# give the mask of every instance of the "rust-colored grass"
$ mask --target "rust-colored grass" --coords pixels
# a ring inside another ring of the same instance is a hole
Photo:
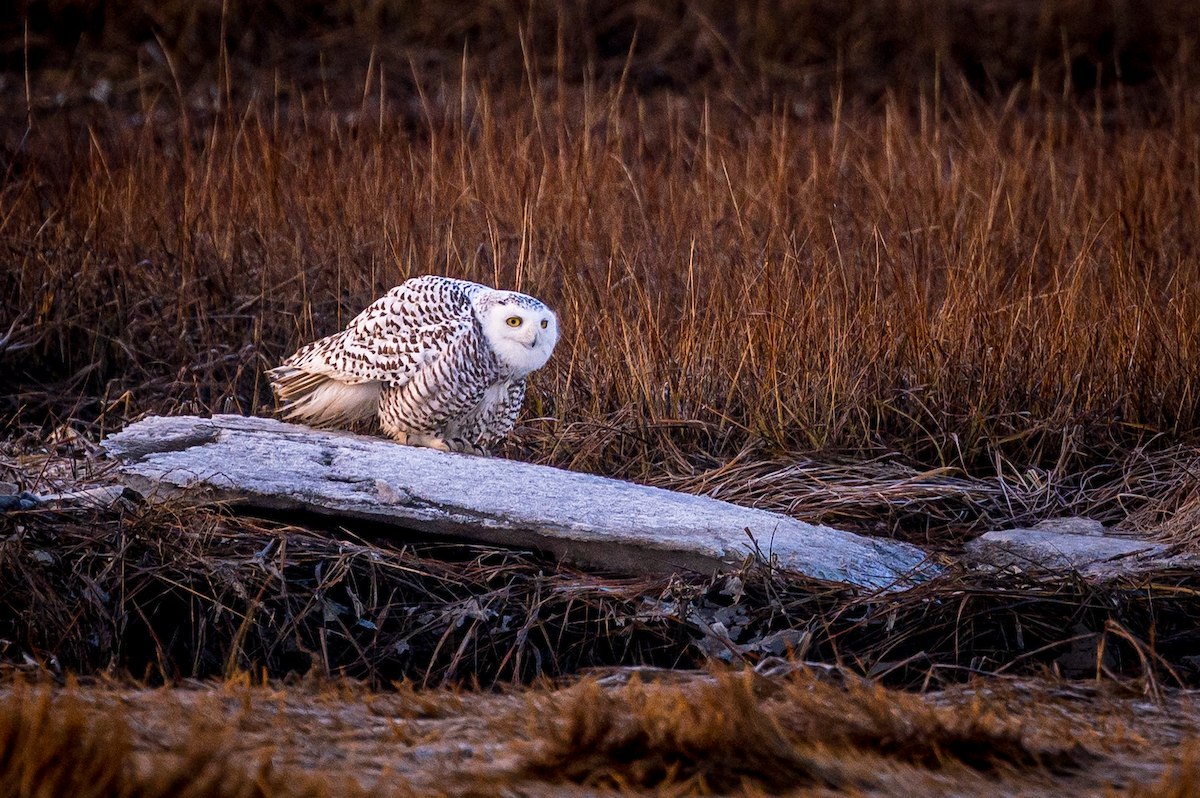
[[[886,761],[927,769],[957,767],[989,772],[999,768],[1070,772],[1096,757],[1070,738],[1054,740],[1041,719],[1037,728],[996,700],[978,699],[935,708],[922,698],[876,687],[855,685],[848,689],[804,676],[781,687],[765,684],[774,695],[765,700],[756,694],[752,675],[719,674],[712,682],[683,685],[642,684],[636,680],[613,692],[586,680],[548,708],[522,769],[525,775],[584,784],[642,788],[669,785],[684,792],[725,792],[747,785],[777,793],[809,785],[848,789],[878,787],[876,772],[887,769]]]
[[[413,274],[442,273],[532,292],[559,310],[565,335],[550,366],[535,375],[526,411],[505,455],[702,492],[953,550],[981,526],[1079,512],[1191,548],[1198,546],[1197,323],[1200,319],[1200,102],[1190,48],[1198,24],[1190,4],[908,2],[744,4],[530,4],[480,3],[420,5],[406,18],[391,4],[327,4],[319,21],[292,4],[159,4],[153,21],[132,6],[88,2],[83,17],[46,22],[41,4],[22,3],[29,24],[0,26],[0,478],[34,490],[90,469],[96,439],[145,412],[271,412],[264,372],[311,338],[333,332],[388,287]],[[700,657],[687,608],[727,606],[722,584],[692,576],[665,585],[556,571],[529,554],[392,548],[270,521],[120,505],[102,513],[38,511],[0,516],[4,665],[37,660],[49,671],[132,667],[162,681],[256,669],[421,680],[524,679],[605,662],[693,663]],[[798,682],[759,696],[747,682],[726,678],[689,692],[639,685],[611,693],[587,681],[561,703],[519,772],[577,782],[672,790],[872,789],[872,767],[1071,778],[1090,753],[1029,738],[1019,716],[985,700],[948,708],[884,691]],[[941,683],[971,673],[1053,671],[1077,623],[1099,639],[1094,665],[1154,697],[1194,677],[1195,573],[1175,569],[1098,587],[1073,577],[961,573],[897,599],[846,594],[761,565],[744,573],[747,636],[805,626],[805,655],[908,685]],[[147,782],[133,770],[125,732],[47,698],[23,694],[0,709],[3,780],[76,795],[318,795],[328,786],[236,769],[216,746]],[[1130,795],[1195,793],[1194,755]],[[434,717],[450,705],[412,700],[403,712]]]
[[[1081,511],[1115,522],[1146,505],[1139,529],[1170,517],[1186,491],[1163,484],[1142,453],[1164,452],[1190,487],[1197,441],[1200,111],[1184,43],[1192,16],[1085,11],[1069,3],[1034,20],[1021,3],[993,6],[979,36],[966,23],[976,6],[887,3],[848,19],[799,1],[790,11],[836,28],[837,53],[808,47],[803,24],[769,47],[754,15],[734,18],[686,3],[673,23],[644,5],[590,6],[579,18],[560,5],[531,7],[526,17],[492,3],[417,9],[412,19],[341,4],[284,49],[323,56],[293,72],[264,65],[274,50],[253,47],[315,22],[283,2],[247,18],[165,3],[153,37],[131,9],[76,24],[87,31],[76,49],[54,51],[55,30],[34,9],[28,32],[4,30],[10,54],[0,93],[0,429],[5,437],[66,422],[95,438],[144,412],[272,412],[264,371],[316,336],[331,333],[399,280],[421,273],[442,273],[536,293],[561,312],[563,338],[550,365],[535,376],[521,427],[505,454],[552,464],[707,492],[843,522],[844,485],[857,475],[803,465],[887,456],[876,481],[915,478],[933,492],[897,499],[868,484],[863,495],[883,497],[886,533]],[[579,67],[577,43],[635,24],[646,50],[596,53],[595,70]],[[726,48],[691,80],[641,80],[656,61],[684,75],[683,43]],[[933,510],[928,499],[990,479],[986,499]],[[930,22],[891,63],[889,26]],[[1085,94],[1078,63],[1123,80]],[[488,18],[516,39],[471,38]],[[377,52],[352,47],[353,36],[379,38]],[[806,505],[814,480],[831,491]],[[1100,483],[1105,500],[1079,498]]]
[[[1183,748],[1182,760],[1175,766],[1167,768],[1159,779],[1150,784],[1133,786],[1128,791],[1129,798],[1194,798],[1200,794],[1200,740],[1193,740]]]
[[[922,105],[914,111],[889,102],[869,113],[840,108],[829,120],[797,116],[791,107],[748,113],[724,96],[704,102],[550,84],[529,92],[477,84],[421,86],[414,125],[378,108],[356,122],[311,100],[260,99],[203,123],[148,97],[139,117],[103,113],[85,128],[35,125],[7,173],[0,235],[13,267],[0,276],[0,317],[13,327],[2,361],[17,390],[5,397],[11,425],[70,415],[111,428],[138,411],[270,411],[263,372],[310,338],[332,332],[388,287],[415,273],[449,274],[534,292],[559,310],[565,334],[549,367],[536,375],[517,455],[576,468],[643,478],[724,462],[755,442],[782,451],[901,452],[925,464],[1021,477],[1077,470],[1151,439],[1191,442],[1195,425],[1200,268],[1192,254],[1199,236],[1195,100],[1183,93],[1167,121],[1150,125],[1052,103]]]
[[[611,695],[591,681],[576,687],[565,704],[544,715],[545,742],[533,751],[524,766],[527,775],[554,781],[571,781],[591,786],[652,787],[676,783],[690,790],[726,792],[750,782],[777,791],[815,783],[836,786],[851,781],[837,768],[795,747],[775,720],[763,712],[748,682],[725,678],[717,685],[695,685],[692,689],[644,687],[637,682]]]
[[[333,780],[316,780],[295,772],[274,772],[267,762],[255,770],[221,747],[221,728],[200,729],[185,750],[176,752],[177,757],[159,756],[139,767],[127,721],[118,709],[105,712],[87,711],[72,695],[56,696],[49,691],[16,687],[0,705],[0,794],[14,798],[41,796],[75,796],[79,798],[163,798],[178,796],[209,798],[315,798],[332,795],[363,795],[362,791],[349,782],[335,786]]]
[[[63,688],[4,680],[0,702],[0,793],[5,795],[166,796],[279,796],[364,795],[559,795],[618,786],[625,794],[948,795],[1110,795],[1127,784],[1128,795],[1189,795],[1193,786],[1196,713],[1187,696],[1175,693],[1150,705],[1114,686],[1073,687],[1059,682],[991,682],[915,696],[860,682],[840,685],[801,671],[784,678],[745,673],[657,673],[663,681],[640,682],[637,675],[621,686],[588,677],[568,688],[547,683],[497,694],[438,689],[376,693],[353,682],[316,680],[289,687],[240,674],[229,680],[153,691],[129,681],[105,679]]]

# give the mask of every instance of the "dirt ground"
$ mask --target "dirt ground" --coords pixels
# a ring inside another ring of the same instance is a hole
[[[97,684],[53,689],[55,701],[77,701],[84,714],[102,727],[128,725],[138,769],[147,774],[181,760],[198,744],[222,749],[249,771],[268,762],[276,774],[307,774],[328,785],[353,783],[381,794],[590,794],[615,785],[677,794],[720,793],[1027,796],[1193,794],[1200,719],[1200,692],[1164,692],[1148,697],[1111,684],[992,681],[918,696],[794,674],[783,679],[683,672],[613,670],[566,686],[544,686],[501,693],[400,689],[379,693],[344,683],[253,686],[248,679],[149,689]],[[763,753],[758,732],[743,728],[734,742],[713,731],[699,737],[664,731],[668,713],[721,724],[720,714],[737,715],[741,688],[750,685],[755,711],[803,753],[809,770],[789,787],[788,766]],[[636,713],[650,734],[638,744],[612,747],[612,729],[629,720]],[[645,765],[669,747],[665,775]],[[6,689],[9,701],[27,688]],[[591,724],[606,730],[598,734],[580,729]],[[703,745],[711,746],[705,771]]]

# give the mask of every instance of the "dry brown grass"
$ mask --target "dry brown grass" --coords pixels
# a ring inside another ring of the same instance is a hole
[[[40,796],[76,796],[80,798],[163,798],[179,796],[198,798],[315,798],[332,795],[365,795],[352,781],[336,785],[332,780],[316,780],[295,772],[273,771],[268,762],[256,769],[237,759],[222,746],[221,728],[199,728],[184,751],[171,752],[176,756],[159,756],[138,766],[127,722],[120,711],[88,712],[70,693],[57,697],[50,691],[16,687],[0,706],[0,795],[13,798]]]
[[[1190,483],[1195,452],[1200,216],[1195,144],[1200,114],[1181,43],[1190,17],[1180,11],[1169,35],[1156,14],[1117,15],[1065,5],[1034,24],[1020,4],[994,8],[995,38],[973,37],[1019,61],[983,100],[969,90],[970,63],[1002,63],[953,44],[970,26],[950,23],[977,6],[898,4],[840,22],[842,81],[778,88],[747,102],[754,79],[738,63],[768,63],[745,54],[709,64],[712,76],[677,92],[642,90],[634,74],[656,60],[638,50],[625,77],[587,78],[566,63],[575,52],[541,29],[565,9],[539,6],[522,19],[486,3],[445,12],[525,29],[526,58],[500,46],[435,64],[406,59],[402,76],[385,45],[356,70],[265,71],[246,42],[212,50],[221,19],[167,4],[144,71],[127,64],[110,105],[85,99],[97,73],[84,69],[103,41],[125,55],[153,38],[122,9],[93,19],[64,73],[32,10],[31,73],[6,77],[0,246],[10,267],[0,274],[0,377],[5,436],[66,420],[97,436],[144,412],[270,411],[264,372],[308,339],[334,331],[389,286],[420,272],[450,274],[537,293],[561,312],[565,335],[549,367],[536,375],[523,426],[507,455],[763,503],[806,517],[843,521],[855,490],[884,508],[886,530],[1089,511],[1115,523],[1149,501],[1151,526],[1175,510],[1157,463],[1140,483],[1137,470],[1157,450]],[[1039,69],[1079,59],[1118,68],[1117,52],[1157,52],[1155,87],[1080,95]],[[385,4],[376,20],[353,4],[330,9],[331,38],[303,35],[295,43],[354,61],[345,37],[397,23]],[[691,4],[668,43],[665,17],[644,29],[646,46],[674,69],[683,43],[706,41],[696,25],[745,26]],[[915,59],[910,69],[881,68],[889,28],[932,13],[932,24],[896,58]],[[643,19],[649,7],[618,4],[569,23],[561,35],[601,37],[610,21]],[[458,29],[425,8],[405,30],[441,58]],[[229,15],[228,28],[279,36],[307,18],[267,9],[287,24]],[[893,456],[858,474],[828,466],[831,457]],[[903,82],[944,46],[940,81]],[[899,499],[878,490],[886,480],[906,481]],[[725,38],[754,53],[758,33]],[[850,80],[857,58],[879,74]],[[1051,39],[1071,53],[1038,55]],[[823,460],[806,472],[800,453]]]
[[[902,452],[924,464],[1040,479],[1093,465],[1155,435],[1190,442],[1195,421],[1198,194],[1193,171],[1197,106],[1183,93],[1165,125],[1103,124],[1086,108],[923,104],[916,114],[887,102],[877,114],[840,109],[831,122],[796,117],[790,107],[750,114],[721,96],[705,102],[549,84],[530,94],[513,89],[438,84],[422,87],[419,126],[400,124],[376,107],[359,124],[311,102],[253,101],[202,125],[147,98],[139,119],[99,116],[64,149],[61,127],[35,125],[8,175],[1,235],[13,268],[0,277],[4,326],[15,325],[3,363],[18,389],[6,399],[17,424],[70,414],[111,427],[140,410],[269,410],[263,371],[311,337],[332,332],[392,283],[429,271],[533,291],[561,311],[565,336],[551,365],[536,376],[523,437],[523,457],[643,479],[722,463],[760,440],[782,451]]]
[[[719,620],[728,627],[729,645],[718,648],[735,662],[769,669],[779,665],[759,642],[791,629],[793,655],[906,686],[927,688],[990,672],[1024,676],[1061,670],[1071,676],[1117,678],[1150,695],[1197,680],[1200,619],[1196,573],[1179,567],[1096,585],[1077,576],[954,571],[897,595],[856,591],[756,562],[737,576],[688,574],[672,578],[636,578],[576,572],[531,553],[487,547],[396,540],[394,529],[376,538],[369,529],[312,528],[218,511],[137,505],[122,498],[111,509],[38,509],[0,514],[0,670],[45,668],[57,675],[129,672],[161,684],[263,669],[274,678],[346,676],[380,687],[406,677],[421,685],[524,682],[605,665],[698,666],[712,657],[712,625]]]
[[[591,786],[609,786],[641,788],[677,785],[690,792],[726,792],[749,783],[777,791],[815,783],[838,787],[850,780],[838,769],[796,748],[773,719],[764,713],[748,682],[725,678],[718,685],[696,685],[693,689],[644,687],[636,682],[611,695],[591,681],[576,687],[563,705],[543,714],[544,742],[531,753],[525,764],[525,775],[555,781],[571,781]]]
[[[113,99],[91,100],[110,23],[58,63],[37,23],[30,26],[30,71],[4,73],[0,170],[0,433],[13,456],[75,446],[63,429],[93,440],[146,412],[271,412],[264,372],[311,338],[335,331],[375,297],[405,277],[430,271],[530,291],[560,310],[565,335],[549,366],[535,375],[526,411],[505,455],[694,491],[918,541],[945,552],[984,526],[1078,512],[1195,548],[1200,296],[1200,102],[1183,44],[1192,16],[1180,8],[1171,34],[1157,12],[1108,19],[1109,7],[1057,5],[1030,37],[979,37],[978,52],[942,62],[964,35],[951,21],[967,6],[881,3],[856,21],[831,20],[840,49],[782,69],[738,20],[683,11],[687,24],[643,27],[647,52],[622,45],[585,70],[543,27],[563,6],[506,12],[496,30],[528,34],[465,56],[438,38],[370,52],[355,37],[374,24],[356,4],[330,11],[352,26],[296,39],[306,53],[336,52],[325,71],[274,69],[250,57],[254,42],[220,45],[220,19],[170,5],[158,30],[114,43]],[[1014,581],[1046,612],[1010,635],[1001,619],[1021,606],[1011,593],[968,576],[961,600],[984,614],[960,623],[957,602],[933,602],[928,625],[908,606],[895,628],[881,609],[847,621],[826,587],[796,582],[795,606],[821,605],[823,657],[854,650],[866,669],[916,656],[974,672],[1027,656],[1016,651],[1060,643],[1076,621],[1101,634],[1116,605],[1138,608],[1128,632],[1177,665],[1191,633],[1185,623],[1159,635],[1157,606],[1184,620],[1192,576],[1171,572],[1169,583],[1138,577],[1104,595],[1070,579]],[[193,595],[135,571],[173,601],[252,605],[196,547],[168,563],[166,535],[223,521],[142,516],[157,564],[202,586]],[[541,669],[509,638],[481,644],[484,624],[470,624],[463,640],[450,633],[422,666],[429,679],[463,674],[476,644],[500,654],[487,662],[522,678]],[[85,553],[98,539],[125,563],[124,523],[107,516],[90,527],[67,517],[64,550],[92,578],[112,576]],[[1076,63],[1116,69],[1136,49],[1154,53],[1153,82],[1079,93]],[[681,50],[722,40],[736,45],[695,79],[672,76],[662,91],[641,82],[657,59],[686,77]],[[78,609],[47,593],[61,639],[34,641],[37,655],[76,645],[75,660],[96,666],[72,622]],[[20,540],[5,565],[22,574],[9,595],[44,583],[36,549]],[[890,67],[878,55],[924,14],[940,15]],[[200,658],[203,645],[160,657],[172,643],[146,636],[140,663]],[[676,657],[689,641],[654,629],[640,654]],[[588,36],[651,12],[637,3],[600,21],[578,21]],[[221,672],[245,651],[238,646],[193,662],[195,671]],[[1,464],[5,479],[36,490],[45,473]],[[263,541],[233,534],[227,551],[248,563]],[[1023,67],[970,71],[1006,46]],[[37,631],[28,606],[12,599],[14,625]],[[454,583],[456,564],[409,584]],[[763,613],[759,631],[794,623]],[[91,619],[124,634],[93,602]],[[537,584],[523,559],[512,578]],[[323,548],[306,565],[341,557]]]
[[[521,772],[528,777],[626,788],[670,786],[680,793],[726,792],[747,785],[775,793],[813,785],[847,789],[879,787],[877,774],[891,762],[927,769],[965,767],[984,772],[1001,768],[1069,772],[1096,758],[1071,738],[1079,733],[1062,723],[1055,741],[1047,717],[1035,722],[998,701],[981,698],[936,708],[924,698],[864,685],[842,687],[803,676],[780,687],[763,684],[773,696],[766,700],[756,694],[753,676],[720,674],[712,682],[683,685],[632,683],[613,692],[587,680],[547,706]]]
[[[29,30],[0,26],[0,466],[0,478],[38,489],[62,466],[29,452],[70,453],[145,412],[271,411],[264,372],[309,339],[336,330],[383,290],[414,273],[445,273],[536,293],[560,311],[565,335],[553,362],[538,375],[508,455],[725,497],[951,549],[982,525],[1078,512],[1196,547],[1200,274],[1200,102],[1190,42],[1200,30],[1192,4],[911,2],[744,4],[508,4],[424,4],[406,19],[390,4],[327,3],[319,21],[292,4],[158,4],[148,24],[146,6],[87,3],[84,19],[48,21],[31,2]],[[132,670],[169,683],[184,674],[354,674],[374,682],[519,679],[611,662],[696,663],[702,634],[687,613],[729,609],[722,583],[691,576],[664,584],[555,571],[537,557],[489,550],[401,548],[271,521],[121,506],[109,513],[38,511],[0,516],[0,627],[6,670]],[[986,700],[948,707],[885,691],[798,682],[762,696],[734,677],[695,692],[639,685],[612,694],[586,682],[565,700],[522,772],[666,790],[871,789],[874,770],[1068,776],[1089,754],[1026,734],[1022,717]],[[1094,670],[1161,701],[1167,685],[1195,680],[1196,574],[1172,570],[1097,587],[1071,576],[959,574],[896,598],[857,595],[762,566],[743,574],[745,620],[735,646],[785,627],[804,632],[804,656],[905,685],[934,685],[979,673],[1054,672],[1079,623],[1098,641]],[[333,788],[271,772],[231,769],[228,749],[204,745],[147,781],[133,771],[123,729],[47,698],[26,694],[0,709],[0,781],[102,795],[321,795]],[[1195,794],[1194,757],[1132,794]],[[399,714],[435,715],[447,709],[403,683]]]
[[[1200,740],[1193,739],[1183,749],[1182,761],[1177,765],[1166,769],[1161,777],[1153,783],[1145,785],[1133,785],[1127,792],[1128,798],[1194,798],[1200,795]]]
[[[940,707],[917,695],[888,690],[875,683],[853,681],[844,686],[803,678],[791,682],[769,705],[769,710],[793,739],[826,746],[859,748],[923,768],[938,768],[958,763],[984,772],[1006,767],[1070,770],[1088,762],[1093,757],[1076,739],[1082,735],[1064,725],[1056,729],[1047,718],[1038,724],[1036,737],[1024,718],[1001,700],[981,694]]]
[[[429,690],[375,693],[356,683],[316,681],[286,688],[240,675],[224,682],[192,683],[172,690],[152,690],[120,680],[32,688],[6,679],[0,687],[0,792],[6,795],[219,796],[362,795],[365,787],[374,795],[571,795],[617,786],[624,794],[951,795],[1109,795],[1125,784],[1130,795],[1189,795],[1197,715],[1186,695],[1168,696],[1153,706],[1118,689],[1037,682],[980,683],[918,697],[861,683],[838,686],[801,671],[785,679],[748,674],[659,672],[660,681],[612,686],[589,678],[564,689],[545,683],[500,694]]]

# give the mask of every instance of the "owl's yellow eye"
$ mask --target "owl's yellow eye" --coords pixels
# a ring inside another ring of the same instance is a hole
[[[542,320],[540,325],[542,329],[544,329],[548,328],[548,320]]]
[[[506,323],[511,327],[516,327],[520,326],[522,322],[521,318],[516,316],[512,316],[507,318]]]

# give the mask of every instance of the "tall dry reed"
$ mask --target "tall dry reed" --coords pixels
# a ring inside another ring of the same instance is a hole
[[[924,463],[979,469],[1082,466],[1152,438],[1194,441],[1199,354],[1194,333],[1200,309],[1200,106],[1184,91],[1165,119],[1014,94],[1007,106],[983,104],[964,91],[868,110],[835,104],[828,120],[780,102],[772,111],[749,112],[726,94],[701,100],[542,80],[520,89],[475,82],[418,84],[412,107],[396,108],[380,90],[387,76],[375,71],[358,110],[340,112],[305,93],[176,112],[152,96],[136,116],[115,112],[33,127],[0,186],[0,239],[9,265],[0,276],[0,327],[13,329],[0,359],[9,426],[71,415],[109,429],[140,411],[270,411],[264,372],[305,342],[338,329],[381,292],[409,276],[435,272],[532,292],[560,311],[564,335],[550,366],[535,376],[517,456],[637,477],[709,466],[759,442],[776,449],[853,453],[899,450]]]

